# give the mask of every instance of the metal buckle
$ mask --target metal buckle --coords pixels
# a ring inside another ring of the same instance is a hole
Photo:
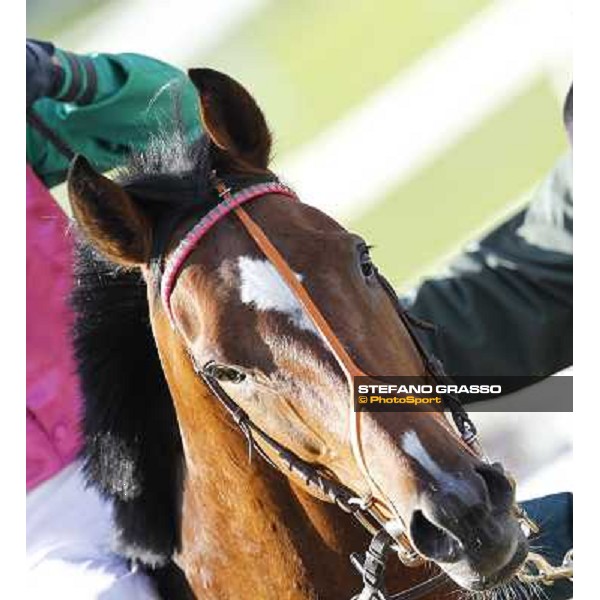
[[[225,187],[222,189],[223,190],[218,192],[219,197],[224,198],[230,194],[232,190],[233,189],[229,187]]]
[[[356,507],[356,509],[363,511],[367,511],[372,507],[374,502],[374,498],[373,494],[369,492],[367,495],[362,498],[358,497],[349,498],[347,501],[348,505]]]

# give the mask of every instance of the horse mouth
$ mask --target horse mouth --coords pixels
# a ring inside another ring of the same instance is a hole
[[[410,537],[414,547],[422,556],[434,562],[456,583],[464,589],[471,591],[483,591],[500,587],[510,581],[527,558],[529,545],[520,525],[507,514],[502,516],[489,535],[483,537],[481,528],[478,535],[472,533],[459,537],[446,529],[430,521],[420,511],[416,511],[411,524]],[[496,530],[497,536],[491,535]]]
[[[466,562],[461,561],[451,565],[439,565],[448,575],[452,579],[463,588],[469,591],[477,592],[500,588],[514,579],[515,575],[527,557],[529,549],[527,541],[523,539],[517,543],[517,546],[511,558],[503,565],[498,570],[488,574],[477,573],[477,571]]]

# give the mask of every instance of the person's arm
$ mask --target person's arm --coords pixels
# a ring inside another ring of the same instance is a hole
[[[173,125],[179,103],[184,130],[191,140],[200,134],[196,92],[182,71],[159,61],[137,54],[105,54],[75,55],[46,45],[45,50],[51,57],[54,68],[52,80],[41,95],[52,96],[37,98],[29,108],[75,152],[84,154],[99,170],[108,170],[122,163],[132,149],[143,149],[152,135]],[[27,160],[39,176],[49,187],[64,181],[69,160],[44,136],[27,122]]]
[[[570,155],[561,160],[539,188],[527,208],[508,220],[451,263],[448,274],[426,280],[417,288],[407,303],[412,313],[437,325],[439,331],[424,338],[426,344],[442,362],[450,375],[549,375],[572,364],[572,168]]]
[[[443,362],[447,373],[457,375],[549,375],[571,365],[573,355],[572,320],[573,298],[573,259],[572,162],[570,153],[560,161],[538,189],[527,207],[498,227],[475,246],[458,257],[451,265],[447,274],[424,281],[406,302],[414,314],[438,325],[438,333],[423,337],[423,341]],[[567,550],[572,549],[572,494],[563,493],[523,502],[524,510],[541,526],[541,533],[532,540],[533,546],[554,566],[560,565]],[[549,600],[565,600],[573,596],[572,581],[562,580],[550,587],[542,586]],[[573,139],[572,86],[565,103],[564,120],[571,144]]]

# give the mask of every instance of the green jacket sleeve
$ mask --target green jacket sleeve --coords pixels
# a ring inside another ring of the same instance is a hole
[[[413,314],[438,325],[438,333],[425,336],[423,340],[444,364],[447,372],[452,375],[501,375],[520,376],[552,374],[572,364],[572,288],[573,284],[572,239],[572,177],[571,156],[563,158],[537,190],[530,204],[453,261],[445,275],[424,281],[407,301]]]
[[[96,168],[105,171],[121,164],[132,149],[139,150],[144,148],[152,134],[174,125],[177,115],[190,139],[195,139],[200,133],[196,90],[182,72],[162,62],[137,54],[121,54],[117,55],[99,54],[80,56],[57,50],[56,55],[63,67],[65,75],[61,91],[56,96],[63,101],[45,98],[34,103],[33,110],[74,152],[84,154]],[[28,162],[49,188],[65,180],[69,160],[46,138],[28,123],[26,149]]]

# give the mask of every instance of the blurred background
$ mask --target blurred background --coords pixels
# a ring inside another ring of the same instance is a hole
[[[140,52],[185,68],[203,65],[221,69],[243,82],[261,104],[275,136],[275,170],[298,191],[304,201],[317,205],[374,244],[373,257],[398,289],[409,289],[420,277],[437,272],[452,254],[524,204],[537,183],[568,148],[561,117],[562,104],[572,77],[571,3],[563,0],[124,0],[27,0],[27,34],[73,51]],[[480,414],[487,443],[520,477],[524,497],[570,487],[571,415],[486,415]]]

